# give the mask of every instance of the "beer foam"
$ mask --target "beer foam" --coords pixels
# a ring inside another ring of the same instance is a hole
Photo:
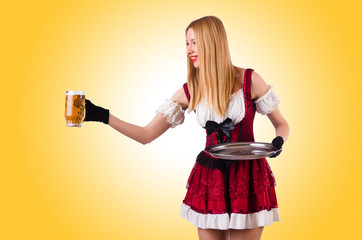
[[[85,92],[84,91],[80,91],[68,90],[70,91],[66,91],[66,95],[85,95]]]

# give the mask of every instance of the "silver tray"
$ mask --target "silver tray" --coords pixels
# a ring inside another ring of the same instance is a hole
[[[268,157],[272,155],[281,150],[275,149],[271,143],[255,142],[236,142],[232,143],[223,143],[207,147],[205,150],[208,153],[212,156],[217,158],[231,160],[247,160],[258,159]]]

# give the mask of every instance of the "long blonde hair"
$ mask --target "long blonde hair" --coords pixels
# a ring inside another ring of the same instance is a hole
[[[189,110],[195,110],[200,101],[203,101],[208,104],[209,108],[214,110],[219,115],[222,117],[226,114],[228,107],[229,101],[233,92],[235,81],[235,75],[234,68],[231,61],[226,33],[225,29],[220,19],[213,16],[208,16],[192,21],[186,29],[186,33],[191,27],[195,34],[196,45],[198,50],[199,68],[195,68],[190,58],[189,57],[187,62],[188,70],[187,82],[191,98],[189,106]]]

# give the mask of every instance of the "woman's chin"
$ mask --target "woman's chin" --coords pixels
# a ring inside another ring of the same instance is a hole
[[[193,63],[193,64],[195,68],[199,68],[199,64],[198,60],[194,62]]]

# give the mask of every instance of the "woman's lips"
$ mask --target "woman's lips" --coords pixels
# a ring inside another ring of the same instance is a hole
[[[193,62],[197,60],[197,56],[190,56],[190,57]]]

